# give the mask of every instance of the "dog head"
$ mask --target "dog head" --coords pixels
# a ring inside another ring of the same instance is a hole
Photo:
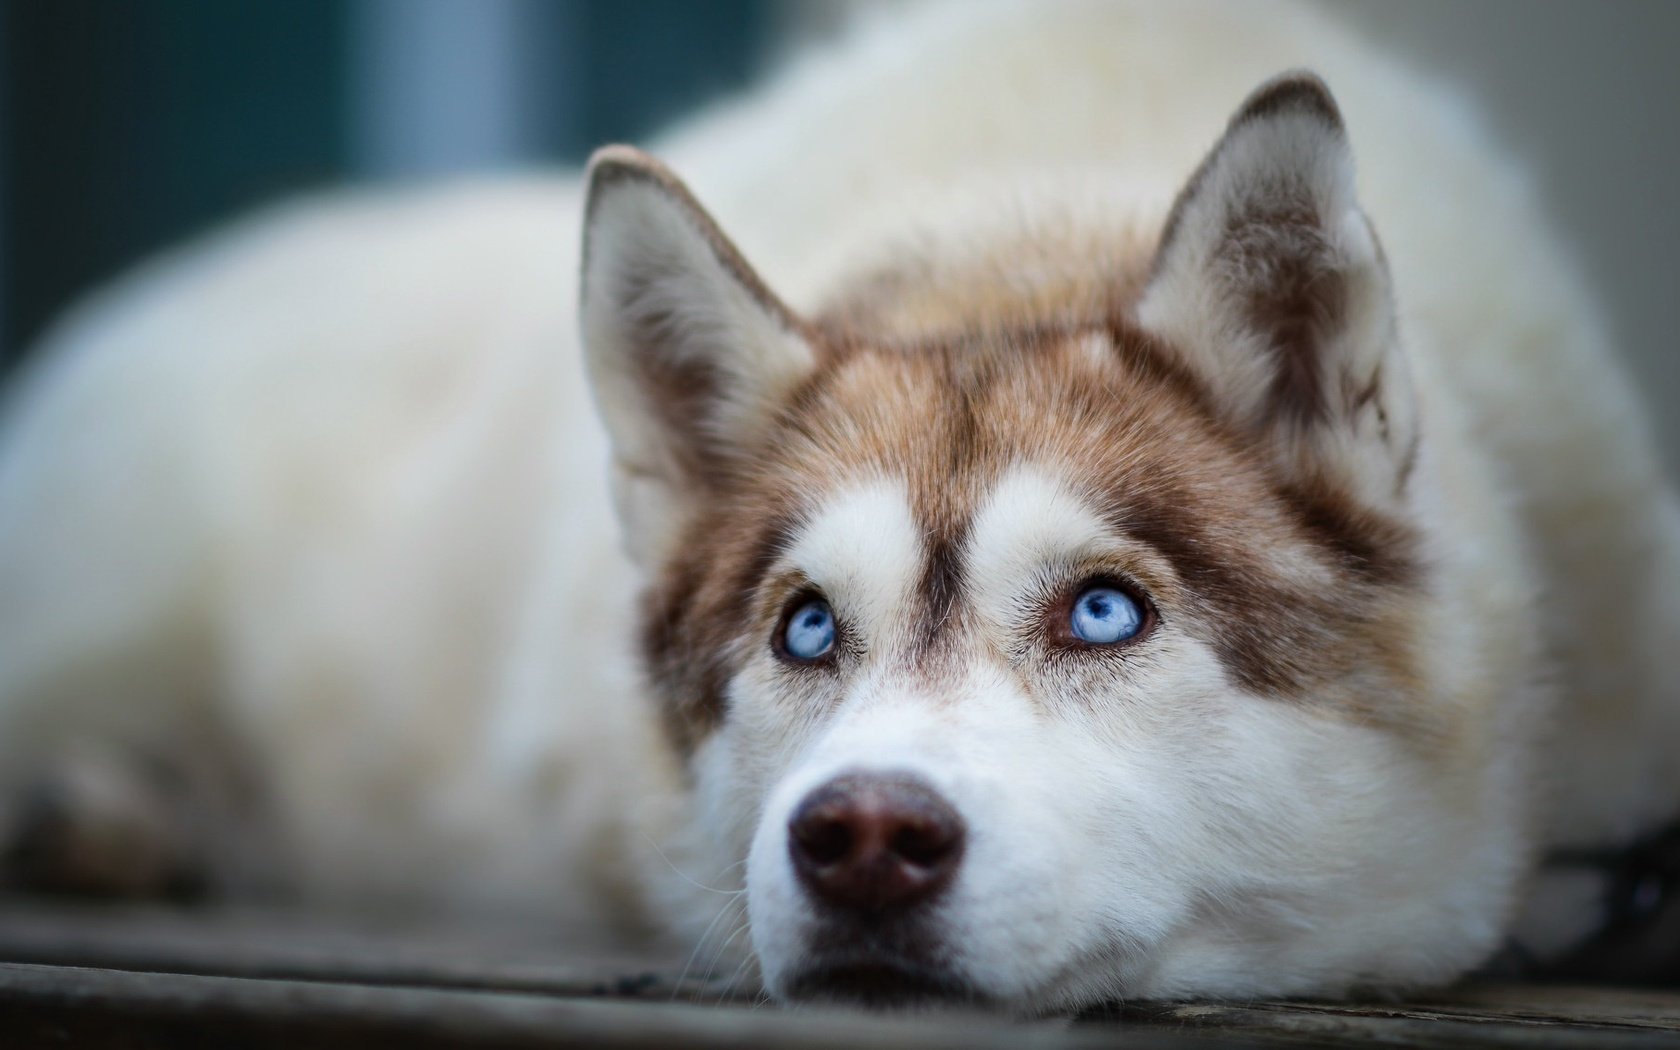
[[[672,741],[687,756],[701,833],[720,871],[743,861],[752,943],[768,991],[785,1000],[984,1002],[1021,1012],[1067,1009],[1108,996],[1287,994],[1441,980],[1475,962],[1495,939],[1512,869],[1485,802],[1481,751],[1459,701],[1428,669],[1439,609],[1424,502],[1428,455],[1378,242],[1356,200],[1351,156],[1335,102],[1315,77],[1289,74],[1252,94],[1177,200],[1135,281],[1113,275],[1113,295],[995,320],[904,337],[854,311],[808,320],[782,304],[676,179],[650,157],[616,147],[591,166],[582,303],[589,369],[615,451],[615,497],[632,552],[649,575],[639,644]]]

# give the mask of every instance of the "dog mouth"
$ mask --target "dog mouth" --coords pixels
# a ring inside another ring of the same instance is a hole
[[[804,969],[790,981],[784,994],[789,1001],[853,1006],[888,1010],[975,1005],[983,1005],[987,998],[962,977],[945,971],[895,960],[850,960],[845,962],[820,964]]]

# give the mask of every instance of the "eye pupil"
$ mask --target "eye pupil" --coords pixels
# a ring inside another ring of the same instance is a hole
[[[1144,612],[1139,603],[1124,592],[1114,587],[1100,585],[1088,588],[1076,599],[1070,619],[1070,627],[1075,638],[1089,645],[1111,645],[1136,636],[1142,629],[1144,622]]]
[[[835,647],[836,629],[832,612],[825,601],[814,599],[799,607],[788,620],[781,641],[781,647],[788,657],[801,662],[813,662],[827,656]]]

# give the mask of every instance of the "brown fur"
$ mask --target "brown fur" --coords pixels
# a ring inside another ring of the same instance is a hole
[[[954,334],[944,339],[895,342],[888,333],[873,339],[829,317],[822,365],[777,422],[751,467],[704,509],[649,604],[648,661],[686,750],[723,718],[728,667],[771,636],[775,623],[749,615],[755,594],[810,497],[837,481],[873,474],[905,477],[931,551],[920,587],[927,630],[914,644],[924,650],[950,629],[962,601],[962,536],[977,505],[1006,467],[1026,460],[1058,465],[1106,514],[1117,532],[1148,545],[1165,561],[1166,572],[1144,563],[1114,567],[1146,585],[1167,617],[1213,646],[1236,684],[1280,700],[1313,701],[1317,690],[1364,667],[1404,678],[1411,658],[1391,590],[1420,584],[1409,529],[1324,488],[1283,481],[1250,435],[1216,416],[1212,399],[1170,351],[1120,318],[1093,325]],[[1307,584],[1278,570],[1276,553],[1301,552],[1329,573],[1330,585]],[[1398,726],[1423,724],[1426,712],[1357,710],[1352,717]],[[1096,361],[1081,342],[1094,336],[1112,341],[1114,353]]]

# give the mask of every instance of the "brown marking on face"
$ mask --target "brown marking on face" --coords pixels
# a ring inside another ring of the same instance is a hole
[[[727,686],[740,653],[740,625],[753,621],[754,597],[800,522],[794,504],[760,505],[762,515],[748,516],[749,506],[724,503],[690,529],[678,555],[643,596],[641,643],[643,666],[661,700],[662,721],[670,741],[686,756],[717,727],[725,711]]]
[[[956,538],[943,532],[933,532],[928,537],[928,552],[924,571],[918,590],[924,608],[918,619],[920,625],[918,647],[925,650],[933,648],[942,637],[946,637],[957,619],[963,581],[960,545]]]
[[[1024,461],[1054,468],[1098,507],[1115,530],[1157,551],[1178,579],[1161,616],[1213,647],[1235,685],[1282,701],[1313,703],[1370,723],[1403,728],[1425,716],[1404,706],[1404,684],[1415,681],[1407,609],[1423,574],[1411,529],[1330,489],[1286,480],[1248,432],[1219,417],[1207,391],[1159,340],[1111,317],[1094,326],[1028,328],[1009,335],[958,334],[945,341],[852,340],[826,350],[820,370],[793,398],[754,460],[754,470],[717,497],[694,525],[650,606],[665,626],[647,637],[665,704],[684,713],[686,750],[722,720],[724,685],[739,661],[760,657],[774,624],[751,616],[753,594],[799,519],[800,503],[863,476],[903,477],[929,554],[918,586],[926,630],[908,644],[925,653],[962,607],[962,546],[967,524],[1002,472]],[[1394,689],[1341,689],[1345,679],[1378,675]],[[1283,569],[1282,553],[1316,565],[1320,578]],[[1097,359],[1083,343],[1096,335],[1113,341],[1113,353]]]

